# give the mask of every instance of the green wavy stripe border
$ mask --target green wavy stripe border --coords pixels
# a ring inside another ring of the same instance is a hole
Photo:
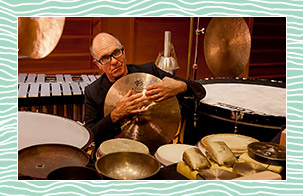
[[[221,0],[215,1],[159,1],[143,0],[111,1],[97,0],[93,1],[65,0],[57,1],[53,0],[37,1],[31,0],[25,1],[21,0],[7,1],[0,0],[0,195],[299,195],[303,193],[303,107],[303,14],[303,1],[298,0],[278,1],[253,0],[249,1],[236,1],[226,2]],[[256,181],[252,182],[222,181],[93,181],[64,182],[56,181],[16,181],[17,167],[17,37],[17,16],[65,16],[202,16],[280,16],[287,17],[287,128],[288,132],[287,139],[288,146],[287,157],[287,181]]]

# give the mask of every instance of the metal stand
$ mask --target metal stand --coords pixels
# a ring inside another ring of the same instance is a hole
[[[197,63],[198,55],[198,48],[199,34],[200,36],[202,32],[203,35],[204,33],[205,28],[199,29],[199,16],[197,22],[196,37],[195,53],[193,68],[192,66],[193,70],[193,80],[196,80],[196,72],[198,67]]]

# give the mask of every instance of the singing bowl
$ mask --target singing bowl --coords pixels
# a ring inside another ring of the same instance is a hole
[[[50,180],[102,180],[102,176],[95,170],[91,168],[78,166],[67,166],[69,167],[64,167],[54,170],[48,174],[47,179]]]
[[[117,152],[113,153],[107,154],[98,159],[95,164],[96,170],[103,176],[107,177],[111,179],[122,180],[133,180],[146,179],[154,175],[159,172],[161,165],[159,161],[152,156],[148,154],[141,153],[135,152]]]

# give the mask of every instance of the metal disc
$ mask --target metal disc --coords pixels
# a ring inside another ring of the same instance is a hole
[[[242,163],[237,163],[233,165],[233,170],[239,175],[244,176],[253,174],[264,171],[267,171],[267,169],[261,165],[259,164],[244,162],[240,162]]]
[[[84,151],[73,146],[62,144],[42,144],[40,145],[36,145],[28,147],[18,151],[18,173],[23,176],[29,176],[36,179],[46,179],[47,175],[52,171],[59,168],[67,166],[86,166],[89,162],[89,157]]]
[[[155,152],[159,146],[169,143],[174,137],[176,133],[180,123],[181,119],[180,109],[178,101],[176,97],[172,97],[163,101],[155,103],[150,101],[147,105],[148,109],[146,112],[131,116],[123,121],[121,124],[122,134],[119,135],[126,138],[137,140],[141,142],[148,146],[151,152]],[[104,111],[104,115],[108,115],[114,108],[121,97],[125,95],[129,90],[133,90],[134,93],[140,93],[144,91],[146,87],[152,84],[159,83],[162,81],[160,79],[150,74],[142,73],[132,73],[121,78],[113,84],[108,93],[105,100]]]
[[[276,165],[284,165],[286,161],[286,147],[285,147],[281,145],[269,142],[254,142],[250,144],[249,144],[247,148],[248,148],[248,153],[250,157],[258,161],[265,163]]]
[[[251,38],[250,34],[249,29],[245,21],[242,17],[218,17],[212,19],[207,27],[204,42],[204,53],[206,62],[211,72],[215,75],[219,77],[235,77],[240,75],[243,71],[248,62],[250,56],[251,42]]]
[[[230,180],[237,177],[237,175],[229,171],[222,169],[207,169],[202,171],[197,174],[197,180]]]
[[[34,59],[40,59],[45,57],[53,51],[57,44],[62,34],[65,22],[65,17],[18,17],[18,47],[20,53]]]

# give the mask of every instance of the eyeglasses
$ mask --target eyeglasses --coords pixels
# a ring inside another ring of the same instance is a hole
[[[103,57],[98,60],[97,60],[100,64],[104,65],[110,63],[112,58],[112,57],[116,59],[120,57],[124,54],[124,49],[122,48],[120,49],[118,49],[114,50],[112,54],[103,56]]]

